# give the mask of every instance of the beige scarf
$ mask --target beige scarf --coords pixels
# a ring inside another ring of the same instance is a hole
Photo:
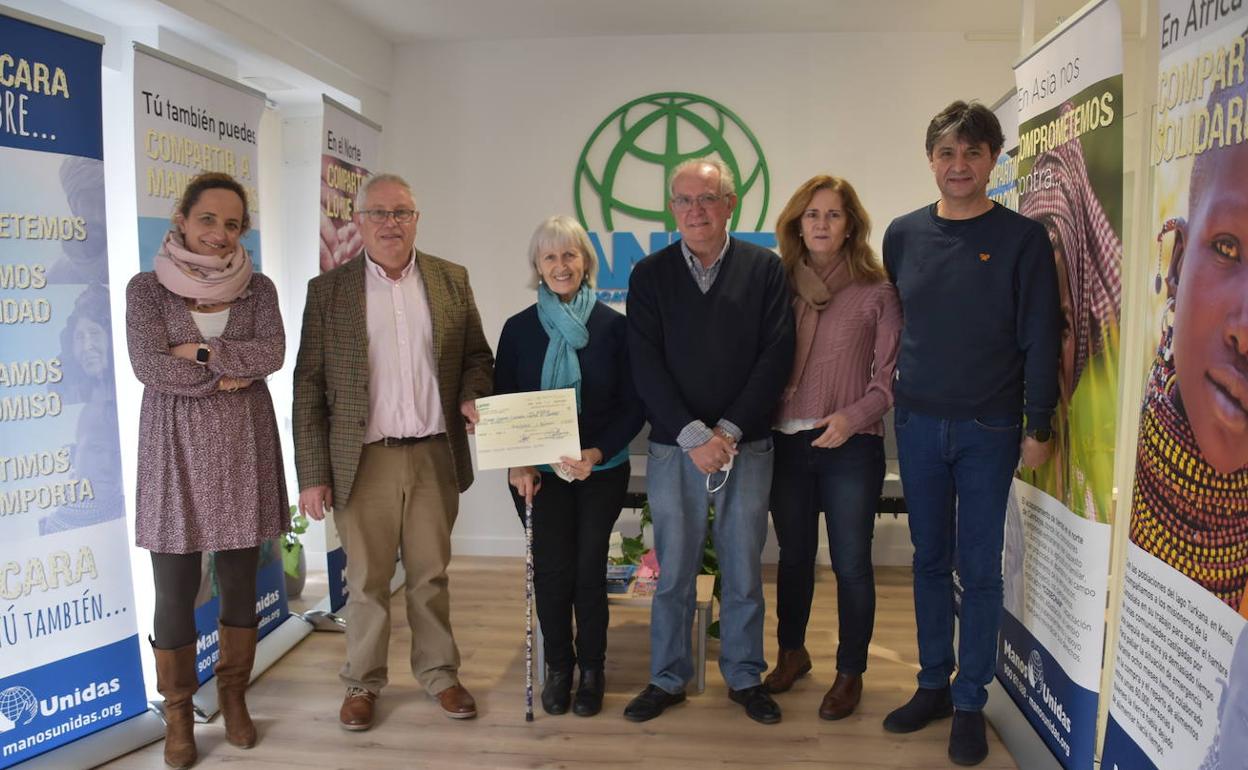
[[[843,256],[837,255],[829,265],[817,269],[811,266],[806,257],[799,261],[793,270],[791,282],[795,295],[793,302],[796,324],[796,343],[793,370],[788,384],[784,392],[784,401],[789,401],[796,391],[812,349],[820,312],[827,308],[836,294],[852,282],[847,262]]]
[[[181,234],[175,229],[169,230],[154,261],[154,268],[157,279],[165,288],[177,295],[205,305],[229,303],[250,295],[249,285],[253,270],[251,257],[240,243],[236,251],[224,259],[215,255],[200,255],[186,248]]]

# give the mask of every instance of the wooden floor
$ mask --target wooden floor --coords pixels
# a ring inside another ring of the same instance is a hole
[[[836,584],[829,570],[821,570],[807,643],[814,658],[814,671],[777,700],[785,711],[782,723],[768,727],[749,720],[741,707],[731,702],[713,660],[719,649],[712,639],[706,691],[649,722],[636,725],[621,718],[623,707],[648,681],[648,609],[613,606],[607,668],[608,693],[603,713],[593,718],[537,713],[533,724],[524,722],[523,562],[515,558],[459,557],[451,569],[454,626],[463,657],[461,679],[478,700],[479,718],[460,722],[448,720],[413,681],[407,664],[408,635],[401,593],[394,598],[389,685],[379,702],[379,722],[371,731],[351,734],[338,727],[337,714],[343,693],[336,674],[344,653],[344,636],[332,633],[313,633],[252,685],[247,698],[260,733],[260,744],[247,752],[226,744],[220,718],[196,728],[201,767],[310,768],[668,768],[953,768],[946,755],[949,719],[907,736],[890,735],[881,728],[882,717],[912,694],[917,668],[909,569],[879,567],[877,621],[862,704],[853,716],[837,723],[817,718],[818,703],[835,675]],[[163,768],[160,742],[106,765],[110,768]],[[1016,768],[1016,764],[990,728],[990,754],[982,768]],[[767,571],[767,657],[774,663],[774,570]]]

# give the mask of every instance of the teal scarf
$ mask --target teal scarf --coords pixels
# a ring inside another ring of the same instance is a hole
[[[537,308],[539,320],[549,339],[541,374],[541,390],[575,388],[577,412],[581,413],[581,388],[582,376],[577,351],[585,347],[589,340],[587,323],[596,301],[595,294],[588,284],[583,284],[574,298],[569,302],[564,302],[544,285],[539,285]]]

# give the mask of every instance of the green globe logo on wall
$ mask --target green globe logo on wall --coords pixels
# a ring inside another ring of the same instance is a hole
[[[734,173],[738,203],[728,226],[734,235],[769,247],[775,244],[774,234],[761,231],[766,220],[770,193],[769,171],[760,143],[740,117],[722,104],[702,96],[683,92],[663,92],[637,98],[613,111],[594,130],[578,158],[574,180],[574,201],[576,217],[589,232],[600,257],[599,294],[603,300],[622,302],[631,266],[649,253],[670,244],[677,224],[667,205],[667,180],[672,170],[683,161],[708,156],[719,157]]]
[[[770,189],[769,171],[760,144],[748,127],[734,112],[713,100],[691,93],[667,92],[640,97],[615,110],[594,131],[578,159],[574,197],[577,217],[585,227],[590,227],[589,213],[599,214],[603,228],[613,232],[618,213],[643,222],[660,223],[666,231],[676,230],[676,223],[667,206],[666,181],[671,171],[683,161],[706,156],[719,156],[734,173],[739,203],[729,226],[736,229],[746,208],[758,210],[752,229],[761,229],[765,220]],[[761,202],[761,206],[748,207],[754,192]],[[597,205],[584,200],[591,191],[597,198]],[[618,126],[618,139],[609,130]]]

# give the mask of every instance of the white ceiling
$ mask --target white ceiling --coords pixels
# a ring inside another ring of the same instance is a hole
[[[829,32],[844,33],[898,30],[945,31],[1017,37],[1022,0],[492,0],[335,0],[342,8],[371,25],[394,44],[418,41],[452,41],[665,34],[740,34]]]

